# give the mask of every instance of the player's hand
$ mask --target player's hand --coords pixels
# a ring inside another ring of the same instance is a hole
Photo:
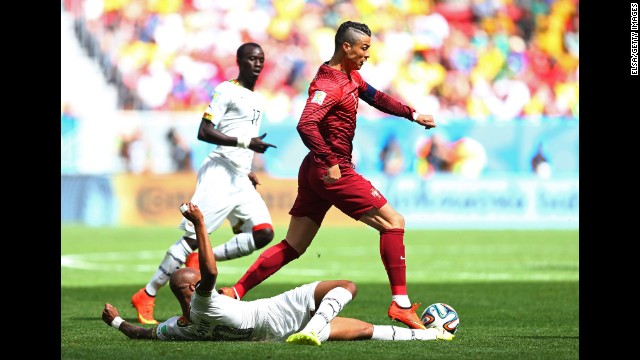
[[[323,175],[323,181],[327,183],[333,183],[339,179],[341,178],[341,172],[338,164],[335,164],[327,169],[327,171],[326,175]]]
[[[435,122],[432,115],[423,114],[419,114],[415,122],[423,126],[427,129],[435,128],[436,126]]]
[[[263,142],[262,139],[267,135],[267,131],[265,133],[258,137],[256,137],[252,138],[249,145],[249,149],[259,153],[264,153],[270,147],[278,148],[274,145],[269,143]]]
[[[105,323],[110,326],[112,322],[115,318],[119,316],[119,313],[117,309],[112,305],[108,303],[106,303],[103,310],[102,314],[102,318]]]
[[[198,206],[191,202],[187,202],[189,203],[184,203],[180,206],[180,210],[182,214],[186,219],[190,221],[195,225],[202,223],[204,223],[203,215]]]
[[[260,185],[260,183],[257,176],[254,172],[250,172],[248,175],[248,176],[254,187],[255,188],[257,188],[257,185]]]

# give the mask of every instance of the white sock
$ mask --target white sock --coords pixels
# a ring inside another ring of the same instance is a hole
[[[352,300],[352,294],[346,289],[342,287],[338,287],[331,290],[324,296],[317,309],[314,315],[307,324],[302,331],[307,332],[312,331],[316,334],[319,334],[330,321],[337,316],[338,313],[342,310],[344,306]]]
[[[422,329],[413,329],[388,325],[374,325],[372,340],[390,340],[394,341],[413,340],[436,340],[436,332]]]
[[[392,295],[392,301],[395,301],[400,307],[404,308],[408,308],[412,306],[412,305],[409,299],[408,295]]]
[[[180,268],[185,262],[187,256],[193,251],[184,239],[181,237],[178,241],[171,246],[167,252],[158,269],[152,277],[148,284],[146,286],[146,290],[149,295],[154,296],[158,293],[156,292],[169,281],[170,275]]]
[[[233,237],[225,243],[217,246],[213,248],[214,256],[217,261],[222,261],[229,260],[245,256],[250,254],[257,249],[256,248],[251,231],[246,233],[241,233]]]

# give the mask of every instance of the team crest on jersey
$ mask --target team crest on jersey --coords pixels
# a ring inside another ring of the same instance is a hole
[[[376,198],[381,198],[381,195],[377,189],[372,187],[371,190],[371,195]]]
[[[318,91],[315,92],[311,102],[316,103],[320,105],[322,105],[324,100],[326,96],[326,93],[318,90]]]

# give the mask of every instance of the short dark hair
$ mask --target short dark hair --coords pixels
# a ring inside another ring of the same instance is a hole
[[[256,47],[261,49],[261,47],[259,44],[252,42],[248,42],[243,44],[237,49],[236,58],[236,60],[238,63],[243,55],[244,50],[248,47]]]
[[[370,37],[371,35],[371,31],[367,25],[363,23],[356,22],[350,21],[346,21],[340,25],[335,35],[335,50],[337,50],[341,47],[342,43],[346,42],[352,45],[356,43],[361,37],[361,36],[365,34]]]

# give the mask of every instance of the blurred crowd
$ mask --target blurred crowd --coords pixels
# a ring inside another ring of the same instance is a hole
[[[251,41],[259,43],[266,52],[266,65],[256,87],[268,101],[266,118],[268,122],[297,121],[306,100],[308,86],[320,64],[330,58],[334,49],[333,35],[342,21],[351,20],[367,23],[373,32],[370,58],[360,71],[369,83],[425,113],[434,114],[440,123],[469,118],[475,121],[508,121],[519,120],[542,121],[547,117],[561,117],[570,120],[578,120],[579,28],[579,0],[238,0],[228,1],[206,0],[63,0],[63,9],[74,16],[76,33],[82,45],[100,65],[107,80],[118,88],[120,109],[144,110],[201,111],[209,104],[211,91],[218,83],[236,77],[235,52],[240,43]],[[385,115],[371,107],[361,106],[359,115],[374,120]]]

